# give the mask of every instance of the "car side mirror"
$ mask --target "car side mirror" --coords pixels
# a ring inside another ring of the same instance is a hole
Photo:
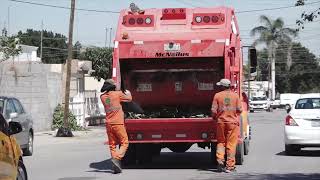
[[[19,122],[15,122],[11,121],[10,123],[9,121],[9,134],[11,135],[19,133],[22,131],[22,127],[20,123]]]
[[[288,114],[291,110],[291,106],[286,106],[286,110]]]
[[[12,119],[17,118],[18,117],[18,113],[10,113],[9,118]]]
[[[249,50],[250,66],[250,72],[251,74],[255,74],[256,77],[257,69],[257,53],[255,48],[250,48]]]

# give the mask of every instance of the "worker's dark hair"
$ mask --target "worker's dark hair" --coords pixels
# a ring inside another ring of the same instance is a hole
[[[104,83],[100,91],[101,91],[102,94],[104,92],[115,91],[116,87],[116,86],[106,81],[105,83],[104,81]]]

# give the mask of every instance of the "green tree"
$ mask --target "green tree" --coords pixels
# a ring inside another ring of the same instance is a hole
[[[304,29],[304,25],[305,23],[314,21],[320,14],[320,10],[319,6],[318,8],[313,6],[312,8],[314,8],[313,11],[305,12],[304,11],[301,15],[301,18],[296,21],[296,24],[303,29]],[[297,0],[296,4],[294,5],[297,6],[303,6],[305,5],[307,0]],[[314,3],[316,3],[315,1]]]
[[[53,64],[58,63],[63,63],[66,61],[67,57],[67,44],[66,42],[67,38],[63,34],[55,33],[51,31],[48,31],[44,30],[43,33],[43,49],[42,62],[44,63]],[[37,52],[39,57],[40,56],[41,34],[41,30],[39,30],[27,29],[26,32],[19,31],[16,37],[20,38],[21,44],[22,44],[39,47],[38,52]]]
[[[11,57],[15,58],[14,57],[20,54],[21,50],[22,49],[18,46],[19,40],[17,38],[13,37],[2,36],[1,38],[0,36],[0,51],[2,54],[2,58],[1,56],[0,62],[7,60]]]
[[[82,46],[80,42],[78,41],[74,44],[73,49],[73,59],[80,59],[80,53]]]
[[[88,48],[84,51],[86,52],[81,53],[81,59],[88,60],[92,61],[92,68],[95,72],[92,73],[93,76],[100,81],[102,79],[107,79],[111,77],[111,73],[112,57],[112,52],[113,52],[112,48],[108,48],[92,47],[93,48]]]
[[[279,93],[299,93],[320,92],[320,70],[319,61],[314,54],[313,54],[305,47],[304,47],[299,43],[292,43],[291,47],[285,42],[281,42],[276,49],[275,60],[276,58],[276,88]],[[258,65],[258,69],[264,69],[269,65],[268,58],[268,49],[264,49],[258,52],[258,57],[259,61]],[[292,61],[289,70],[287,64],[288,55],[287,51],[290,51],[292,55]],[[262,78],[267,78],[268,74],[268,70],[264,70],[261,74]]]
[[[256,27],[252,29],[251,34],[253,36],[259,35],[258,39],[254,40],[254,45],[261,44],[265,44],[267,48],[268,52],[268,62],[271,62],[271,75],[272,83],[271,98],[275,100],[275,51],[279,43],[283,41],[287,42],[291,42],[291,37],[296,36],[298,32],[294,29],[284,27],[284,23],[282,19],[278,18],[275,20],[269,19],[267,16],[263,15],[260,18],[260,20],[263,25]]]

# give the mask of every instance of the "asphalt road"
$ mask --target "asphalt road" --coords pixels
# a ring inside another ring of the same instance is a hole
[[[198,180],[221,179],[232,180],[236,179],[257,180],[279,179],[280,180],[313,180],[320,179],[320,149],[303,149],[301,155],[297,156],[286,156],[284,153],[283,133],[284,119],[287,114],[279,109],[271,113],[263,112],[252,113],[250,117],[253,133],[249,155],[245,157],[245,164],[237,167],[238,172],[233,174],[217,173],[215,167],[211,165],[209,149],[203,150],[194,145],[187,153],[181,154],[177,154],[164,150],[160,157],[156,158],[152,164],[147,167],[134,166],[124,170],[122,174],[118,175],[111,174],[110,166],[110,154],[107,148],[104,144],[105,138],[105,130],[102,128],[95,129],[87,133],[83,132],[72,138],[56,138],[51,135],[44,133],[37,134],[35,138],[35,151],[33,156],[29,157],[25,157],[25,162],[29,175],[29,180],[72,180],[119,179],[136,179],[169,180],[173,179],[178,180]]]

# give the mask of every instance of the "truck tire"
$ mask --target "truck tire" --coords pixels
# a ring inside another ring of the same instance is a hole
[[[216,143],[210,143],[210,147],[211,151],[210,153],[211,159],[210,157],[210,162],[213,162],[214,165],[217,165],[216,150]]]
[[[237,145],[236,152],[236,165],[243,165],[244,159],[244,143],[241,143]]]
[[[136,144],[136,158],[139,165],[143,165],[148,164],[152,162],[152,151],[150,146],[152,146],[152,144]]]
[[[285,151],[286,155],[292,156],[297,155],[298,155],[299,151],[300,153],[301,148],[299,146],[289,145],[285,145]]]
[[[249,153],[250,141],[247,137],[244,141],[244,155],[248,155]]]
[[[128,150],[127,151],[123,159],[122,160],[124,166],[135,165],[136,163],[136,144],[129,144]]]

